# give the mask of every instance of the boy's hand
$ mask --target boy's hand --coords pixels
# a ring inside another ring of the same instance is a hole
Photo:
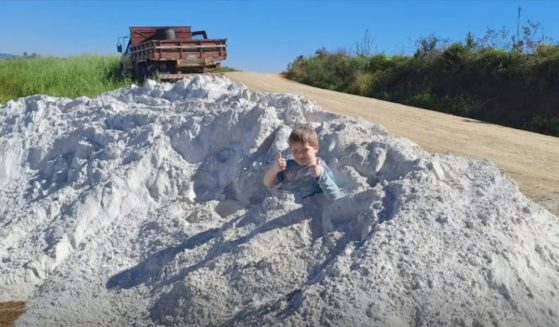
[[[279,152],[276,157],[275,167],[276,172],[278,172],[278,173],[285,170],[286,168],[287,163],[285,158],[283,158],[281,152]]]
[[[313,177],[318,178],[320,177],[322,173],[322,169],[319,163],[319,159],[317,158],[315,164],[311,164],[308,166],[310,171],[310,173]]]

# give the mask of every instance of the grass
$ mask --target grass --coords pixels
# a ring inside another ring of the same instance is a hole
[[[223,66],[214,70],[215,73],[235,72],[241,71],[240,70],[235,68],[226,66]]]
[[[74,98],[81,96],[93,97],[104,92],[131,85],[134,81],[130,78],[125,78],[121,76],[119,68],[119,60],[117,56],[84,55],[64,58],[54,57],[34,57],[0,60],[0,105],[12,99],[38,94],[43,94],[52,96]],[[224,66],[214,71],[218,73],[234,71],[239,71],[234,68]]]
[[[119,58],[115,56],[83,55],[65,58],[51,57],[20,58],[4,60],[0,60],[0,103],[4,103],[11,99],[37,94],[44,94],[53,96],[75,98],[81,96],[95,96],[101,93],[131,84],[132,80],[124,78],[119,74]]]

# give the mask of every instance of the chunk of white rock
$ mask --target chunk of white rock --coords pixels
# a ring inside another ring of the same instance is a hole
[[[445,179],[445,175],[444,171],[440,165],[438,161],[439,160],[433,159],[428,165],[428,167],[435,175],[439,180],[443,180]]]

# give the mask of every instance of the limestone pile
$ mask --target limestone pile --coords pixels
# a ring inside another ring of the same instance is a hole
[[[200,75],[172,84],[152,82],[103,94],[95,98],[66,99],[35,95],[6,103],[0,109],[0,300],[27,300],[28,311],[17,321],[20,326],[134,325],[220,325],[259,326],[268,325],[403,326],[442,325],[559,326],[559,225],[556,217],[521,194],[516,184],[490,162],[428,153],[409,140],[392,137],[384,128],[357,119],[329,114],[306,99],[292,95],[255,93],[224,77]],[[302,123],[312,124],[321,139],[319,156],[331,167],[345,196],[331,203],[318,197],[300,202],[280,190],[266,190],[260,180],[279,150],[288,155],[286,138],[293,127]]]

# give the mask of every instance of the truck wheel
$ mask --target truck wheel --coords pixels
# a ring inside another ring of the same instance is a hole
[[[138,81],[140,84],[144,84],[145,81],[147,76],[147,70],[146,65],[142,64],[141,63],[138,67],[136,77]]]
[[[160,74],[158,67],[154,65],[150,65],[147,72],[147,78],[153,79],[155,80],[159,79],[159,72]]]

